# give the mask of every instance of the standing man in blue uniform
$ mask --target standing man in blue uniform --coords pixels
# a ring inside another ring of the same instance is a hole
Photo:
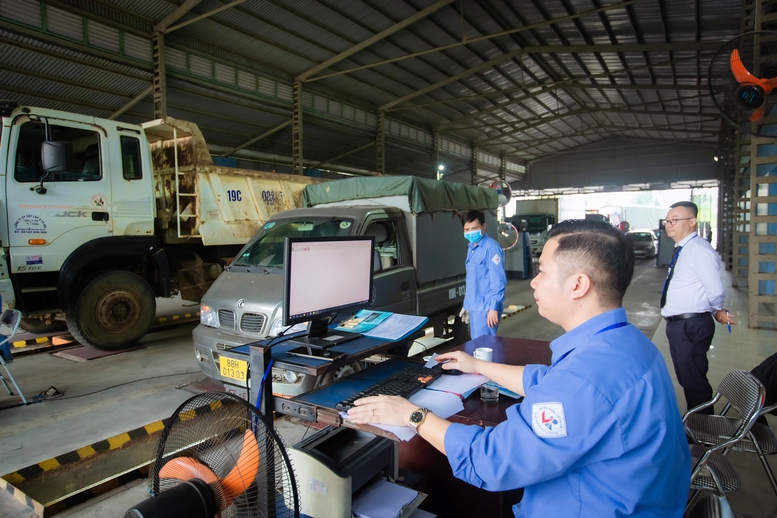
[[[712,399],[713,390],[707,378],[708,364],[707,354],[715,331],[715,320],[722,324],[735,324],[734,318],[724,309],[725,291],[719,272],[720,268],[719,256],[707,241],[697,235],[697,205],[691,202],[681,201],[672,205],[666,216],[665,227],[667,235],[676,243],[673,256],[665,282],[660,303],[662,315],[667,322],[666,331],[675,372],[679,383],[683,388],[688,410]],[[705,413],[713,413],[711,406],[701,411]]]
[[[469,318],[470,334],[472,339],[485,335],[496,335],[504,304],[506,283],[507,281],[504,266],[504,254],[499,244],[486,233],[485,217],[482,211],[472,210],[462,216],[464,236],[469,243],[466,264],[466,292],[461,316],[465,322]]]
[[[492,492],[525,487],[523,500],[513,508],[516,517],[567,516],[598,518],[634,516],[656,518],[681,517],[687,500],[691,473],[690,454],[670,376],[660,351],[634,326],[628,323],[621,301],[633,275],[634,253],[622,232],[603,222],[580,220],[563,222],[552,229],[541,256],[539,274],[531,281],[540,315],[564,328],[566,334],[551,342],[552,365],[514,366],[482,361],[460,351],[438,355],[444,370],[455,368],[468,373],[480,373],[526,398],[506,411],[507,420],[492,428],[452,423],[397,396],[381,396],[359,399],[348,418],[357,423],[406,424],[447,456],[456,477]]]

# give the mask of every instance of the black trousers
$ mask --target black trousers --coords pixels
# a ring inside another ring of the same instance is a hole
[[[702,317],[671,322],[667,322],[666,333],[669,343],[671,355],[677,379],[684,391],[688,410],[711,400],[713,395],[713,390],[707,379],[708,364],[707,353],[710,347],[715,330],[715,322],[711,314]],[[704,413],[713,413],[713,408],[709,407]]]

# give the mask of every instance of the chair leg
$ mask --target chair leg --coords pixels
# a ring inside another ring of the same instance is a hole
[[[718,497],[720,504],[721,518],[735,518],[733,511],[730,506],[727,497],[723,496],[724,497]]]
[[[9,394],[9,395],[13,396],[14,394],[9,387],[5,378],[1,375],[0,376],[0,381],[6,390]]]
[[[21,398],[24,404],[27,405],[28,403],[22,391],[13,376],[4,359],[0,355],[0,361],[12,383],[16,389],[17,393]],[[3,383],[8,390],[7,384],[3,377]]]
[[[765,456],[752,431],[748,433],[749,437],[753,442],[756,452],[763,467],[766,473],[775,494],[777,495],[777,482]]]

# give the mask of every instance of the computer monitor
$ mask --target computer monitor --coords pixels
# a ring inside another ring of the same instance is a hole
[[[373,289],[374,236],[341,236],[337,237],[289,237],[285,238],[284,257],[283,324],[287,326],[310,321],[309,334],[304,339],[296,338],[296,342],[315,347],[328,347],[361,336],[353,333],[327,333],[329,321],[337,314],[365,307],[371,304]]]

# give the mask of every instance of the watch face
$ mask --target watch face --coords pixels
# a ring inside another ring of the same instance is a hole
[[[411,414],[410,418],[410,421],[414,423],[420,423],[423,418],[423,413],[420,411],[415,411]]]

